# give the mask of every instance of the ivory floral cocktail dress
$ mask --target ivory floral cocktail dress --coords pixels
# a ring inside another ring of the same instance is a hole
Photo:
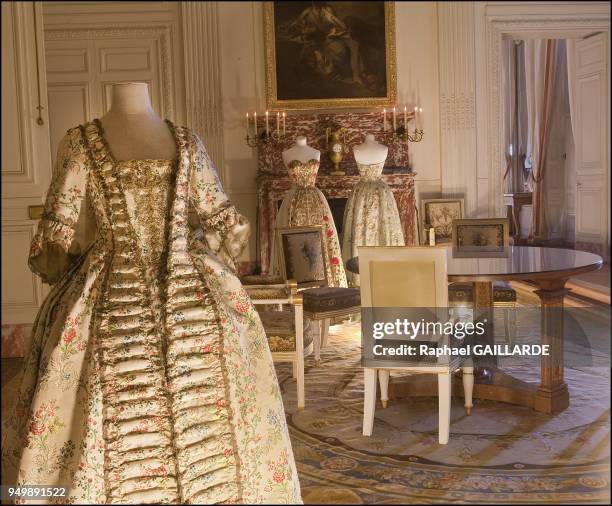
[[[402,226],[395,198],[387,183],[381,179],[384,162],[377,164],[357,164],[360,176],[360,180],[355,187],[346,204],[344,216],[342,251],[343,256],[347,260],[358,256],[358,246],[401,246],[405,244]],[[348,280],[353,284],[359,284],[359,275],[347,273]]]
[[[177,140],[177,160],[115,161],[106,144],[98,121],[70,130],[62,142],[43,216],[31,246],[30,267],[53,285],[34,324],[31,351],[26,359],[17,402],[3,429],[3,484],[62,485],[69,487],[69,503],[293,503],[302,500],[280,393],[264,330],[249,298],[233,271],[232,262],[248,238],[248,225],[229,202],[200,140],[188,130],[168,124]],[[199,236],[189,224],[194,217],[203,231]]]
[[[319,167],[319,160],[312,159],[306,163],[296,160],[289,163],[288,172],[293,184],[284,198],[278,213],[276,224],[279,228],[290,227],[322,226],[324,231],[327,259],[329,286],[346,287],[347,283],[337,231],[329,205],[323,193],[315,187],[315,183]],[[275,247],[272,254],[276,254]]]

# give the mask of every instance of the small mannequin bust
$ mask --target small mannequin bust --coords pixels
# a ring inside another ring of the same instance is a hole
[[[307,145],[307,140],[305,136],[298,136],[294,145],[286,150],[282,154],[283,162],[287,167],[292,161],[297,160],[305,164],[312,159],[320,160],[320,151],[313,148]]]
[[[382,163],[386,160],[388,153],[388,147],[377,142],[373,134],[366,134],[364,143],[354,146],[353,149],[354,157],[356,162],[361,165],[370,165]]]
[[[104,132],[104,136],[114,157],[119,161],[126,160],[156,159],[171,160],[175,158],[177,150],[174,138],[166,123],[156,114],[151,105],[147,83],[122,83],[113,85],[111,106],[108,112],[100,119]]]

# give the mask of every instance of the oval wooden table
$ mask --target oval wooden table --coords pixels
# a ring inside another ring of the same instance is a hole
[[[471,282],[474,286],[474,309],[485,313],[493,308],[493,281],[529,280],[537,284],[538,288],[535,292],[540,300],[542,313],[541,320],[541,344],[550,344],[550,354],[541,358],[541,379],[539,385],[528,383],[512,377],[496,367],[486,369],[489,374],[475,378],[474,398],[496,400],[531,407],[538,411],[549,413],[562,411],[569,406],[569,391],[564,381],[563,346],[563,318],[558,317],[558,308],[562,308],[564,296],[570,291],[564,287],[570,277],[601,268],[603,261],[600,256],[587,252],[556,248],[520,246],[512,246],[494,257],[473,253],[468,257],[448,246],[447,251],[448,282]],[[415,375],[415,377],[395,378],[389,385],[389,395],[391,399],[418,395],[437,396],[437,383],[429,379],[427,375]],[[358,258],[354,257],[346,263],[347,270],[359,274]],[[463,390],[459,381],[453,384],[453,395],[462,396]]]

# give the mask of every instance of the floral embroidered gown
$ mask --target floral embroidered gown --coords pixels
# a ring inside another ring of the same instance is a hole
[[[43,216],[31,246],[30,267],[53,286],[35,321],[30,354],[26,359],[16,406],[3,430],[3,483],[69,486],[69,503],[300,503],[300,490],[279,389],[264,330],[249,298],[233,272],[232,263],[248,236],[248,225],[229,202],[200,140],[188,130],[168,123],[178,147],[177,160],[116,161],[106,145],[99,121],[70,130],[62,142]],[[198,235],[189,224],[195,216],[205,233]]]
[[[306,163],[295,160],[289,163],[288,172],[293,184],[283,200],[277,216],[276,227],[323,226],[325,238],[328,270],[328,278],[330,286],[343,287],[347,286],[346,276],[337,231],[329,205],[323,193],[315,187],[315,183],[319,167],[319,160],[312,159]],[[272,254],[276,253],[274,246]]]
[[[395,198],[391,189],[381,178],[384,162],[369,165],[357,164],[360,176],[360,180],[354,189],[347,202],[345,209],[343,230],[342,253],[346,260],[358,256],[357,247],[362,246],[405,246],[403,231]],[[348,272],[347,276],[350,283],[354,285],[359,285],[359,276]]]

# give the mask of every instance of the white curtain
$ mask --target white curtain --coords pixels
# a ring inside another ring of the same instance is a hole
[[[566,49],[567,80],[567,84],[569,101],[569,105],[574,143],[576,142],[576,131],[575,127],[576,115],[576,107],[574,91],[575,91],[575,80],[576,76],[575,67],[575,63],[576,39],[565,39]]]

